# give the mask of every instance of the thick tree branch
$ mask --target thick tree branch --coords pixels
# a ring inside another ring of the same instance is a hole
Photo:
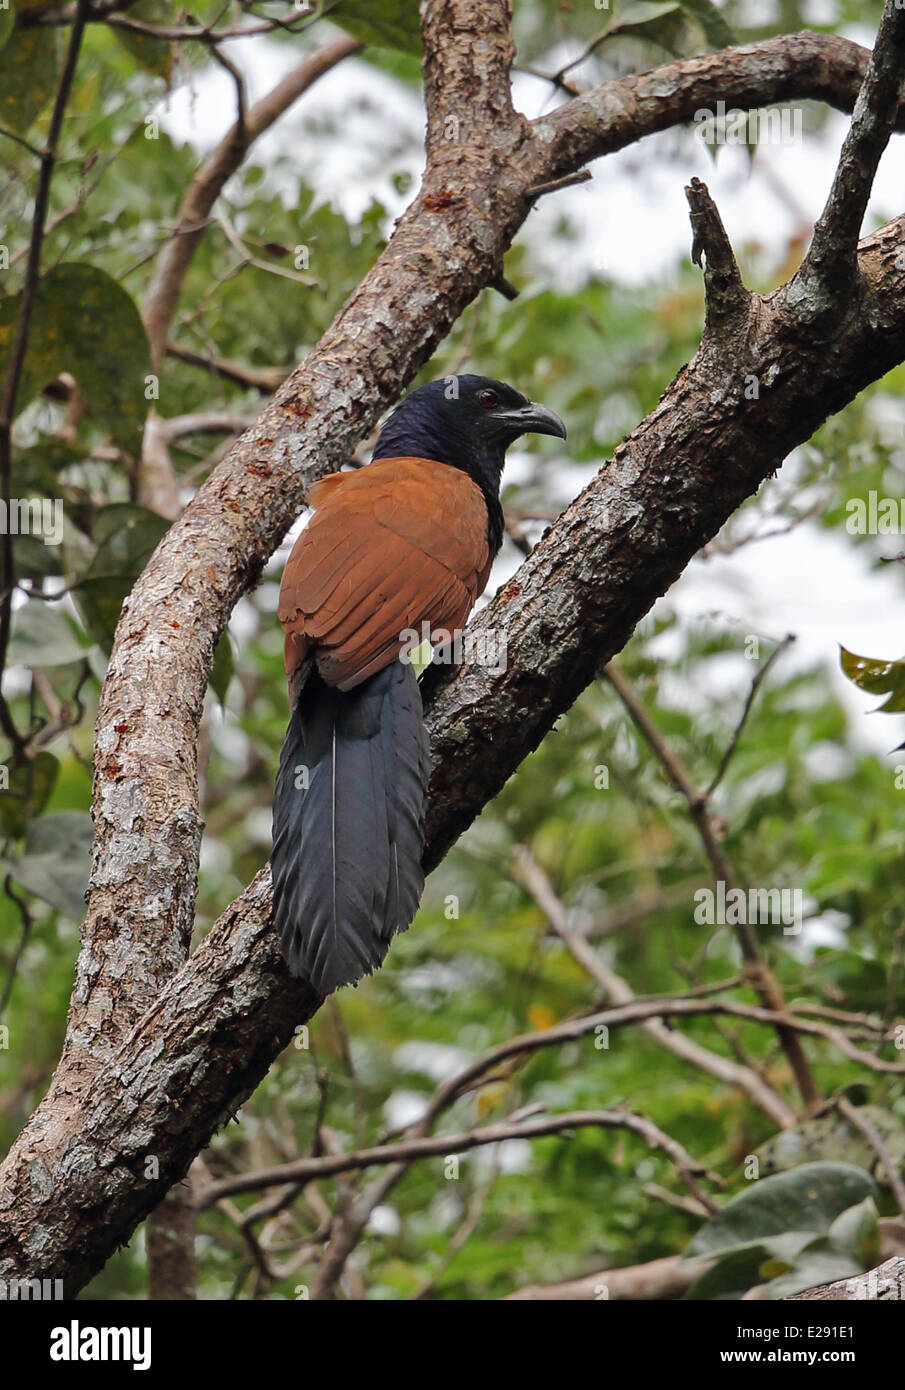
[[[692,121],[697,111],[715,112],[717,99],[729,108],[751,109],[777,103],[816,99],[847,112],[851,112],[868,69],[870,51],[842,38],[803,31],[664,65],[651,71],[614,80],[566,102],[533,125],[536,135],[547,145],[547,178],[554,178],[580,168],[589,161],[623,148],[646,135]],[[894,128],[905,131],[905,105],[900,103]]]
[[[901,1301],[905,1295],[905,1258],[896,1256],[864,1274],[829,1284],[821,1285],[791,1296],[786,1301],[841,1301],[888,1300]]]

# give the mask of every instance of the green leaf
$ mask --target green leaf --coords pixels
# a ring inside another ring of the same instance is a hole
[[[663,0],[662,4],[654,0],[634,0],[634,3],[621,6],[608,31],[608,37],[628,32],[632,32],[639,36],[649,37],[659,42],[657,26],[658,22],[668,15],[674,15],[680,12],[679,0]],[[669,43],[663,41],[663,47],[670,47]],[[667,38],[667,31],[664,30],[663,39]]]
[[[8,788],[0,794],[0,826],[5,837],[18,838],[24,834],[29,821],[39,814],[48,801],[59,773],[59,763],[53,755],[46,751],[41,751],[27,764],[14,768],[10,771]]]
[[[756,1150],[763,1174],[788,1170],[816,1160],[829,1160],[847,1163],[871,1172],[875,1167],[878,1181],[884,1182],[884,1170],[877,1166],[877,1156],[872,1146],[844,1116],[835,1113],[806,1122],[780,1133]],[[859,1111],[881,1136],[892,1160],[899,1165],[905,1158],[905,1124],[886,1107],[865,1105]]]
[[[713,1301],[738,1299],[751,1287],[767,1278],[775,1277],[795,1266],[776,1253],[772,1243],[753,1242],[732,1251],[723,1258],[718,1260],[693,1283],[683,1296],[686,1301]],[[807,1243],[807,1237],[802,1237],[794,1251],[789,1251],[792,1259],[800,1246]]]
[[[234,672],[234,663],[231,643],[228,632],[224,631],[219,640],[215,649],[210,682],[211,688],[219,699],[221,705],[225,704],[226,694]]]
[[[73,597],[92,636],[105,652],[109,652],[123,603],[160,540],[169,527],[169,522],[151,510],[132,503],[115,503],[101,509],[94,517],[93,534],[97,549],[86,572],[72,588]]]
[[[5,9],[0,9],[0,49],[2,49],[8,42],[13,32],[15,20],[15,10],[13,4],[8,4]]]
[[[32,822],[28,830],[24,854],[9,855],[8,866],[13,877],[28,891],[76,920],[80,919],[84,910],[84,895],[89,876],[92,835],[91,816],[86,812],[66,811],[43,816]]]
[[[633,0],[630,4],[620,5],[604,36],[606,40],[627,36],[647,41],[676,56],[685,56],[700,51],[701,29],[685,15],[679,0]]]
[[[712,0],[678,0],[682,7],[698,22],[711,48],[718,49],[729,47],[737,43],[737,39],[723,15]]]
[[[869,1197],[842,1212],[831,1225],[827,1239],[839,1252],[848,1253],[865,1267],[878,1255],[879,1235],[877,1208],[873,1200]]]
[[[62,54],[62,32],[55,27],[36,27],[9,33],[0,53],[0,125],[24,135],[55,93]]]
[[[417,55],[421,53],[419,10],[417,0],[340,0],[329,12],[331,20],[356,38],[369,45],[394,49]]]
[[[84,658],[88,644],[84,643],[76,627],[63,609],[37,599],[31,599],[14,611],[8,653],[9,664],[37,667],[52,667],[66,665]]]
[[[846,1163],[816,1162],[758,1180],[734,1198],[697,1233],[685,1252],[686,1257],[728,1252],[769,1237],[796,1232],[827,1233],[839,1213],[868,1197],[875,1199],[878,1192],[871,1176],[861,1169]]]
[[[88,264],[63,263],[50,270],[40,283],[32,317],[25,367],[17,399],[17,410],[23,409],[48,383],[65,370],[72,373],[93,419],[123,446],[137,452],[146,408],[144,379],[150,364],[148,343],[138,310],[128,293],[106,273]],[[21,297],[17,294],[0,298],[0,378],[5,373],[16,333]]]
[[[168,81],[172,70],[173,45],[166,41],[118,27],[113,30],[117,40],[145,70]],[[165,26],[172,17],[171,7],[162,0],[138,0],[138,3],[129,5],[129,17],[151,25]]]
[[[876,1206],[869,1197],[842,1212],[831,1225],[829,1232],[804,1246],[797,1256],[791,1270],[781,1272],[767,1284],[767,1292],[771,1298],[783,1298],[806,1289],[857,1275],[875,1264],[879,1258],[879,1230]]]
[[[868,693],[876,695],[888,694],[889,698],[876,712],[897,713],[905,711],[905,657],[892,661],[887,661],[859,656],[841,647],[840,663],[843,672],[856,686]]]

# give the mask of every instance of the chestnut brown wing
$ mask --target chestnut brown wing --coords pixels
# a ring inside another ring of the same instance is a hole
[[[435,461],[397,458],[381,460],[355,473],[331,475],[310,490],[314,515],[292,550],[281,585],[279,615],[285,631],[287,676],[302,661],[312,656],[326,682],[348,690],[394,659],[403,645],[405,629],[420,630],[421,622],[453,632],[462,627],[487,579],[490,566],[486,506],[480,489],[465,473]]]

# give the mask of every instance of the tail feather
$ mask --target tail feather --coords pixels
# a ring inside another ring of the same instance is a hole
[[[312,672],[297,699],[283,746],[274,802],[272,868],[275,923],[292,973],[308,979],[323,995],[380,967],[394,933],[407,928],[415,916],[423,887],[421,861],[429,754],[418,685],[411,665],[396,661],[347,693],[337,691]]]

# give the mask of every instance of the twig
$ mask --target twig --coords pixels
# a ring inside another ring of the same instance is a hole
[[[166,354],[190,365],[198,367],[248,388],[256,390],[263,395],[271,395],[282,383],[290,373],[291,367],[256,367],[233,363],[215,356],[207,356],[172,342],[166,342]]]
[[[533,200],[550,193],[591,180],[592,175],[590,170],[582,169],[573,173],[545,182],[534,185],[525,190],[525,197]]]
[[[691,1260],[676,1256],[669,1256],[646,1264],[600,1270],[560,1284],[525,1287],[507,1296],[506,1301],[595,1301],[605,1289],[607,1301],[673,1300],[681,1297],[712,1264],[711,1260]]]
[[[6,896],[17,906],[22,922],[22,928],[16,950],[0,1000],[0,1017],[5,1012],[10,999],[18,971],[33,925],[33,918],[27,902],[14,891],[10,874],[4,877],[3,888]]]
[[[763,683],[771,667],[784,650],[795,641],[794,634],[788,634],[773,651],[754,677],[740,717],[714,776],[703,795],[708,801],[721,782],[738,745],[742,733],[752,709],[759,689]]]
[[[867,1141],[875,1151],[886,1174],[892,1192],[901,1213],[905,1214],[905,1187],[899,1167],[890,1154],[883,1137],[859,1107],[853,1105],[847,1097],[841,1095],[836,1103],[836,1108]]]
[[[762,1007],[724,1000],[669,998],[638,1000],[566,1021],[547,1029],[514,1037],[490,1049],[438,1087],[421,1121],[424,1133],[440,1112],[463,1094],[484,1083],[487,1074],[510,1059],[583,1038],[604,1027],[611,1030],[639,1023],[654,1017],[728,1016],[772,1026],[779,1024],[804,1034],[826,1039],[844,1055],[871,1070],[884,1074],[905,1075],[905,1063],[887,1062],[857,1048],[840,1029]]]

